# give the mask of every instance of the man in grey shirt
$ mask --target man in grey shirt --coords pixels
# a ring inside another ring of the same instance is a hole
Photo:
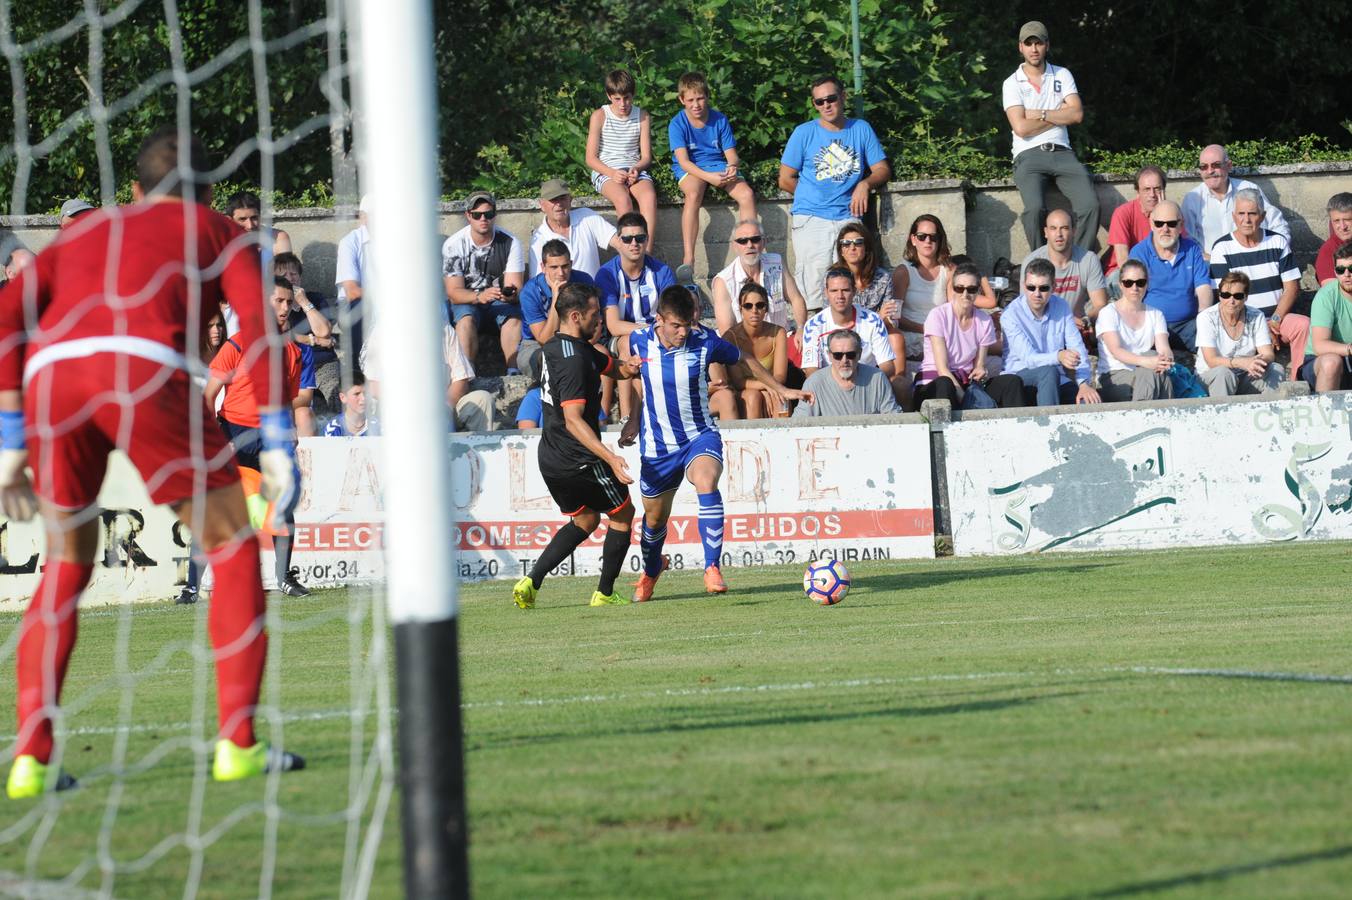
[[[842,329],[831,333],[827,345],[829,368],[819,369],[806,379],[803,390],[814,395],[814,403],[800,402],[793,414],[799,418],[897,413],[902,411],[895,400],[889,379],[879,368],[859,363],[862,345],[860,336],[852,329]]]
[[[1095,319],[1099,310],[1109,302],[1107,287],[1101,264],[1096,255],[1073,243],[1074,218],[1068,211],[1058,209],[1048,213],[1044,230],[1047,243],[1029,253],[1024,260],[1021,276],[1026,276],[1028,263],[1035,259],[1047,259],[1053,264],[1056,274],[1053,284],[1053,293],[1070,303],[1073,315],[1078,319]]]

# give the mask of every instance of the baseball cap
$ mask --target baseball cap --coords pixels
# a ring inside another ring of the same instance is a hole
[[[1047,30],[1044,24],[1039,21],[1034,20],[1025,23],[1021,28],[1019,34],[1019,42],[1021,43],[1031,37],[1034,37],[1045,43],[1049,42],[1049,38]]]
[[[486,202],[495,209],[496,207],[496,201],[492,193],[485,191],[477,191],[470,194],[466,199],[466,209],[471,210],[481,203]]]
[[[359,206],[359,212],[365,214],[369,214],[370,210],[370,201],[369,194],[364,194],[360,197]]]
[[[571,194],[571,190],[565,181],[561,179],[550,179],[543,182],[540,190],[539,199],[544,200],[555,200],[565,195]]]
[[[95,207],[83,199],[77,198],[67,200],[63,203],[60,209],[60,217],[71,217],[95,209]]]

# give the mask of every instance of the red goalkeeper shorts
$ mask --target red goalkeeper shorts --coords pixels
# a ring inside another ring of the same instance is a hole
[[[74,510],[94,505],[105,476],[108,456],[112,450],[123,450],[140,474],[154,503],[170,504],[240,481],[230,447],[196,385],[186,372],[152,360],[104,352],[92,356],[54,361],[35,371],[24,390],[29,456],[36,494],[59,508]]]

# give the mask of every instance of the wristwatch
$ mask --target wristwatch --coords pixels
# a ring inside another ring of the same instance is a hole
[[[314,304],[305,304],[300,308],[307,313],[315,310]]]
[[[1281,314],[1274,313],[1270,318],[1271,323],[1277,323],[1279,324],[1282,318]]]
[[[1040,120],[1045,122],[1047,119],[1047,112],[1045,109],[1041,111]]]

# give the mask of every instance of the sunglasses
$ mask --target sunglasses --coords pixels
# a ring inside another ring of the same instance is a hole
[[[1121,279],[1120,282],[1121,286],[1127,288],[1133,288],[1138,287],[1145,288],[1147,285],[1147,279]]]
[[[838,242],[838,246],[844,248],[861,247],[865,246],[866,242],[864,238],[854,238],[852,239],[843,239]]]
[[[741,303],[741,309],[751,311],[764,311],[768,310],[769,306],[768,302],[761,301],[759,302]]]
[[[1352,273],[1352,265],[1335,265],[1334,270],[1337,275]]]
[[[733,239],[733,242],[739,245],[758,245],[762,243],[764,239],[763,235],[756,235],[748,236]]]
[[[1025,290],[1030,293],[1038,294],[1051,292],[1052,288],[1050,284],[1039,285],[1025,284]]]
[[[840,93],[834,93],[832,94],[818,98],[813,98],[812,102],[815,107],[823,107],[829,104],[837,103],[840,99]]]
[[[640,234],[623,235],[619,235],[620,240],[626,244],[631,244],[635,243],[642,244],[648,240],[648,235],[644,233],[638,233]]]
[[[937,233],[917,232],[911,236],[916,239],[925,242],[935,242],[939,239]]]
[[[1245,300],[1247,296],[1247,292],[1228,292],[1223,290],[1218,292],[1221,299],[1230,299]]]
[[[1225,163],[1200,163],[1198,169],[1203,172],[1215,170],[1223,170],[1225,166]]]
[[[859,351],[831,351],[830,354],[832,358],[838,361],[845,360],[856,360],[859,356]]]
[[[978,285],[973,285],[963,286],[953,285],[953,291],[957,294],[963,294],[974,295],[978,293],[980,289]]]
[[[1152,222],[1155,228],[1166,228],[1173,229],[1178,227],[1179,223],[1179,219],[1175,219],[1171,220],[1156,220]]]
[[[471,219],[476,221],[483,220],[492,220],[496,218],[496,213],[493,209],[488,211],[476,212],[469,212],[468,214]]]

